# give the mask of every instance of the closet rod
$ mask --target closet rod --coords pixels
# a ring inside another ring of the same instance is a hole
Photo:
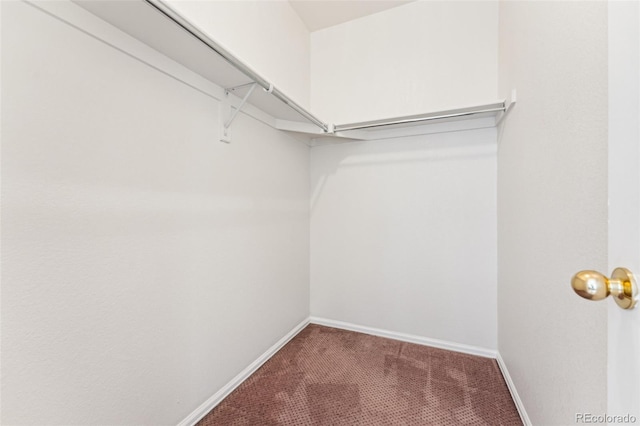
[[[505,111],[505,104],[503,102],[497,104],[485,105],[476,109],[470,108],[440,112],[427,115],[416,116],[397,119],[389,119],[340,125],[336,125],[334,131],[336,132],[365,129],[403,124],[417,123],[441,119],[469,116],[479,114]]]
[[[215,42],[175,11],[162,0],[144,0],[150,5],[174,22],[188,33],[203,43],[234,67],[258,84],[266,91],[271,94],[294,110],[302,116],[322,129],[326,132],[329,132],[329,125],[325,123],[307,111],[275,87],[270,83]]]

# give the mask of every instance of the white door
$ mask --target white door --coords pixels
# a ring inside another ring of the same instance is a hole
[[[637,280],[640,281],[640,84],[640,7],[638,1],[609,1],[609,157],[608,161],[609,189],[609,274],[615,267],[625,267],[634,272]],[[633,310],[620,309],[613,300],[608,300],[608,415],[633,415],[640,424],[640,302]],[[609,419],[612,424],[616,419]]]

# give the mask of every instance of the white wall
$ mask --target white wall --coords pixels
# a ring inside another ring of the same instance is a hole
[[[234,142],[229,145],[217,142],[217,101],[86,35],[24,3],[2,2],[2,303],[1,308],[2,424],[176,424],[308,315],[309,237],[309,147],[241,114],[234,124]]]
[[[504,94],[514,87],[518,89],[518,104],[504,123],[498,147],[498,289],[499,349],[533,423],[543,425],[575,423],[575,412],[605,413],[607,406],[606,303],[587,302],[576,296],[570,288],[570,276],[582,269],[607,270],[607,2],[521,2],[503,1],[500,6],[500,89]]]
[[[495,132],[489,129],[312,148],[311,158],[312,188],[311,233],[311,313],[315,316],[489,349],[496,349],[496,171]],[[498,2],[441,2],[419,1],[315,32],[311,36],[311,98],[313,111],[331,122],[349,122],[419,113],[495,101],[497,97]]]
[[[483,129],[377,141],[315,147],[311,151],[311,314],[319,317],[489,349],[496,349],[496,129]]]
[[[640,192],[637,188],[640,183],[640,170],[638,166],[640,159],[640,2],[608,2],[608,213],[608,272],[622,266],[636,273],[640,270]],[[607,412],[613,414],[628,414],[640,418],[640,335],[640,309],[622,310],[612,300],[608,300],[607,335],[608,344],[607,363],[608,400]]]
[[[311,107],[314,112],[329,122],[344,123],[435,111],[495,101],[497,92],[498,1],[418,1],[311,33]]]
[[[237,1],[224,0],[206,1],[180,0],[168,0],[169,4],[181,14],[259,74],[272,83],[301,105],[309,109],[310,102],[310,47],[309,32],[288,1],[280,0],[263,1],[259,0]]]

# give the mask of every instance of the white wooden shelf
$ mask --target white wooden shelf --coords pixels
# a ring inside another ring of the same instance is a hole
[[[256,90],[248,102],[277,119],[309,123],[307,119],[290,106],[293,105],[307,114],[311,114],[244,64],[175,12],[167,5],[160,1],[132,0],[117,1],[111,0],[74,0],[75,3],[107,22],[144,43],[222,88],[230,88],[257,81],[265,88],[273,87],[273,93],[268,93],[264,90]],[[237,68],[233,63],[238,64],[242,69]]]
[[[161,0],[72,0],[79,6],[223,89],[238,88],[230,92],[241,99],[250,89],[251,82],[258,84],[246,101],[271,117],[270,123],[277,129],[306,134],[319,144],[332,143],[348,140],[369,140],[389,137],[473,128],[493,127],[503,118],[515,103],[515,90],[509,103],[502,101],[416,115],[364,122],[335,125],[324,122],[302,107],[214,41]],[[237,110],[240,102],[236,99],[231,102]]]

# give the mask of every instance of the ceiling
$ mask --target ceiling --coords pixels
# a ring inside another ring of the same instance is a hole
[[[305,24],[309,31],[314,31],[332,26],[389,9],[411,2],[412,0],[289,0],[290,3]]]

